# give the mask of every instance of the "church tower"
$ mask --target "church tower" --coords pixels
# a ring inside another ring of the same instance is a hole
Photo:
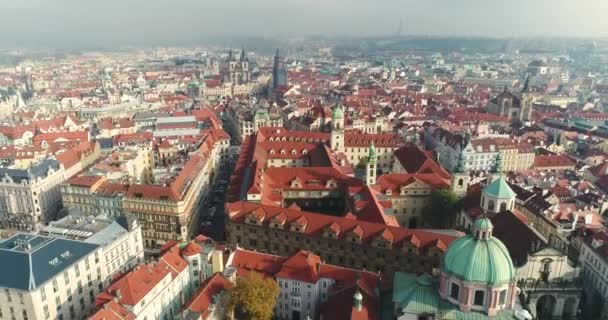
[[[344,126],[345,122],[344,118],[344,114],[341,106],[339,104],[334,107],[332,114],[332,127],[330,139],[331,148],[333,152],[340,153],[344,153]]]
[[[521,103],[520,121],[530,121],[532,118],[533,105],[532,107],[534,97],[530,89],[530,75],[528,74],[521,92],[521,99],[520,103]]]
[[[241,52],[240,61],[239,60],[241,71],[241,83],[245,84],[249,83],[250,79],[249,68],[249,61],[246,55],[245,48],[243,45]]]
[[[465,159],[463,153],[460,153],[459,159],[457,164],[451,177],[451,183],[452,191],[460,196],[464,196],[466,194],[467,190],[469,184],[471,179],[469,174],[465,168]]]
[[[374,143],[372,138],[372,140],[369,149],[368,157],[366,167],[366,185],[371,186],[375,184],[376,182],[377,158]]]

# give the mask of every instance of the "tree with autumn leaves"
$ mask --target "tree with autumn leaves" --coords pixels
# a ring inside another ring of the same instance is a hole
[[[252,272],[244,277],[238,277],[235,286],[228,290],[227,299],[227,309],[232,310],[237,319],[268,320],[272,318],[273,313],[277,298],[279,294],[279,287],[273,278],[263,277],[259,273]]]

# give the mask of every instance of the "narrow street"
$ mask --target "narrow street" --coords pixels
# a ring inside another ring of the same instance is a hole
[[[225,204],[229,178],[233,171],[238,158],[239,146],[236,144],[235,133],[228,123],[227,119],[222,118],[223,127],[227,128],[227,132],[231,137],[230,147],[228,159],[221,166],[216,175],[212,190],[207,199],[205,199],[199,208],[200,222],[199,232],[217,241],[225,241],[225,229],[227,218],[225,214]]]
[[[217,241],[223,241],[226,221],[225,208],[225,200],[229,178],[234,168],[237,159],[233,157],[227,160],[217,173],[212,190],[206,201],[204,201],[199,209],[200,219],[200,233],[201,233]]]

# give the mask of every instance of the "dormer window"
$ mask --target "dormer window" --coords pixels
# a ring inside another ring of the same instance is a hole
[[[270,152],[271,155],[274,155],[275,154],[275,150],[273,149],[271,149]]]
[[[292,149],[291,152],[292,155],[296,155],[296,153],[297,153],[295,149]]]
[[[292,188],[299,188],[301,185],[299,179],[295,178],[297,179],[292,180],[291,185]]]
[[[304,149],[303,151],[302,149],[302,154],[306,155],[308,153],[306,149]]]
[[[281,149],[280,153],[281,155],[285,155],[286,153],[287,152],[283,149]]]
[[[392,193],[391,189],[387,189],[385,192],[387,196],[388,194],[388,196],[392,195]]]
[[[326,187],[329,188],[335,188],[336,186],[337,185],[335,180],[330,179],[330,180],[327,181]]]

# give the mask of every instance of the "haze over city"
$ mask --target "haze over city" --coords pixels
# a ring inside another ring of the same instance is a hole
[[[2,6],[0,46],[75,46],[99,44],[129,45],[197,44],[209,37],[251,36],[259,37],[323,35],[328,36],[374,36],[415,35],[509,37],[602,37],[608,35],[608,21],[603,15],[608,9],[608,2],[603,0],[572,1],[568,0],[519,0],[503,1],[469,0],[450,1],[440,0],[381,0],[377,1],[361,0],[226,0],[222,1],[198,0],[125,0],[92,1],[70,0],[55,1],[41,0],[24,0],[20,1],[5,1]]]

